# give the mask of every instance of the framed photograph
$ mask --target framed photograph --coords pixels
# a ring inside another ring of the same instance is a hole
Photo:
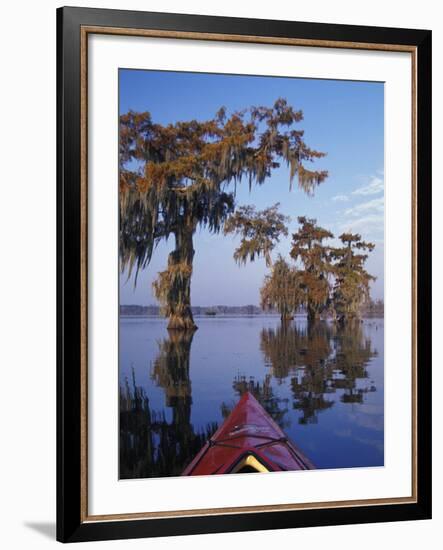
[[[58,51],[58,461],[57,539],[65,542],[431,518],[431,31],[78,8],[60,8],[57,13]]]

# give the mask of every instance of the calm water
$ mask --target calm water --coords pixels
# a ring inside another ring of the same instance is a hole
[[[359,324],[338,330],[332,323],[322,322],[309,330],[305,318],[296,318],[288,327],[282,327],[278,317],[196,317],[199,328],[194,334],[168,334],[165,320],[154,318],[122,318],[120,322],[120,477],[125,478],[178,475],[228,414],[245,390],[251,391],[287,434],[307,455],[318,468],[336,468],[384,465],[383,319],[368,319]]]

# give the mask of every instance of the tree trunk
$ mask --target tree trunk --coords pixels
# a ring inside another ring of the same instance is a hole
[[[290,312],[286,311],[285,312],[281,312],[281,316],[280,316],[282,325],[283,324],[286,324],[293,320],[294,318],[294,317]]]
[[[352,312],[348,313],[344,313],[340,315],[338,321],[340,325],[351,324],[351,325],[360,322],[361,319],[359,315]]]
[[[170,276],[171,287],[169,290],[167,298],[167,307],[169,319],[168,330],[194,330],[198,327],[195,325],[191,309],[191,301],[190,294],[194,252],[193,245],[193,229],[181,228],[175,235],[176,245],[175,250],[169,255],[168,264],[168,269]]]
[[[320,319],[320,314],[319,309],[312,305],[313,304],[308,304],[307,311],[307,319],[309,323],[313,323],[319,321]]]

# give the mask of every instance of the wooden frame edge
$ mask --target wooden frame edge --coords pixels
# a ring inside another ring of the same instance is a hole
[[[177,31],[134,28],[82,25],[81,30],[87,34],[121,35],[126,36],[194,40],[249,43],[290,46],[316,47],[331,48],[404,52],[414,53],[416,46],[404,45],[400,44],[396,45],[365,42],[339,41],[332,40],[306,39],[265,36],[260,36],[236,34],[229,34],[183,31]]]
[[[81,226],[80,230],[81,268],[81,287],[80,291],[81,297],[80,307],[81,331],[81,362],[80,366],[81,388],[81,424],[80,428],[81,446],[81,472],[80,495],[80,513],[81,523],[86,520],[88,513],[88,58],[87,35],[81,31],[80,42],[80,54],[81,58],[80,67],[81,88],[80,97],[81,153],[80,210]]]
[[[373,506],[387,504],[409,504],[417,502],[417,450],[416,431],[417,427],[416,386],[417,375],[416,346],[416,263],[416,209],[415,205],[417,181],[416,121],[416,62],[417,46],[372,44],[368,43],[313,40],[190,32],[119,28],[81,25],[81,196],[81,215],[82,225],[81,238],[82,300],[81,304],[82,334],[83,338],[81,370],[82,386],[81,402],[82,412],[81,430],[82,448],[81,477],[81,523],[104,521],[221,515],[236,513],[255,513],[294,510],[324,509],[329,507],[342,508],[353,506]],[[122,514],[88,515],[88,471],[87,464],[88,432],[87,411],[88,407],[87,388],[87,218],[87,147],[88,119],[87,115],[88,49],[88,34],[99,34],[194,40],[275,44],[291,46],[319,47],[349,49],[405,52],[411,54],[412,98],[411,122],[412,132],[412,256],[412,392],[412,477],[411,481],[412,493],[411,497],[400,497],[346,501],[335,501],[314,503],[247,506],[223,508],[217,508]]]
[[[212,33],[158,30],[80,25],[81,123],[81,176],[80,203],[81,231],[80,235],[81,255],[81,349],[81,394],[80,398],[81,414],[81,448],[80,511],[81,525],[120,520],[132,520],[214,516],[221,516],[233,514],[251,514],[259,512],[270,512],[370,506],[389,504],[416,504],[418,500],[417,451],[417,367],[417,250],[418,246],[417,171],[418,154],[417,145],[417,46],[408,45],[374,44],[367,42],[358,42],[319,40]],[[88,515],[88,483],[87,460],[88,455],[87,394],[87,308],[88,301],[87,284],[88,277],[87,254],[87,221],[88,217],[87,168],[87,40],[89,33],[96,34],[121,35],[194,40],[217,40],[227,42],[239,42],[314,47],[406,52],[411,53],[412,73],[412,147],[413,151],[412,166],[412,298],[412,381],[413,387],[412,436],[412,496],[388,499],[381,499],[294,504],[271,505],[248,507],[220,508],[134,514]]]
[[[411,421],[412,439],[411,459],[412,475],[411,483],[412,485],[412,495],[416,502],[418,498],[418,477],[417,473],[418,465],[417,455],[418,449],[417,437],[418,421],[417,394],[418,363],[417,358],[417,342],[418,338],[417,323],[417,274],[418,254],[417,211],[418,184],[417,171],[418,154],[417,148],[417,49],[416,46],[411,54],[411,150],[412,161],[411,166],[411,188],[412,204],[411,209],[412,241],[411,245],[412,263],[411,269],[412,291],[412,304],[411,302],[412,326],[411,338],[412,342],[412,363],[411,367],[412,399]]]
[[[359,507],[401,504],[416,504],[416,498],[412,497],[403,497],[360,500],[336,501],[315,502],[295,504],[286,504],[251,506],[231,507],[199,509],[166,511],[139,513],[116,514],[92,515],[85,518],[84,523],[93,523],[107,521],[126,521],[133,520],[193,517],[219,516],[235,514],[246,514],[304,510],[321,510],[331,508],[342,508]]]

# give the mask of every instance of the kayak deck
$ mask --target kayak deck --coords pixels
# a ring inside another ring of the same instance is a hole
[[[206,475],[236,473],[306,470],[315,468],[306,456],[289,440],[285,434],[258,402],[251,393],[246,392],[222,425],[208,441],[184,471],[182,475]]]

